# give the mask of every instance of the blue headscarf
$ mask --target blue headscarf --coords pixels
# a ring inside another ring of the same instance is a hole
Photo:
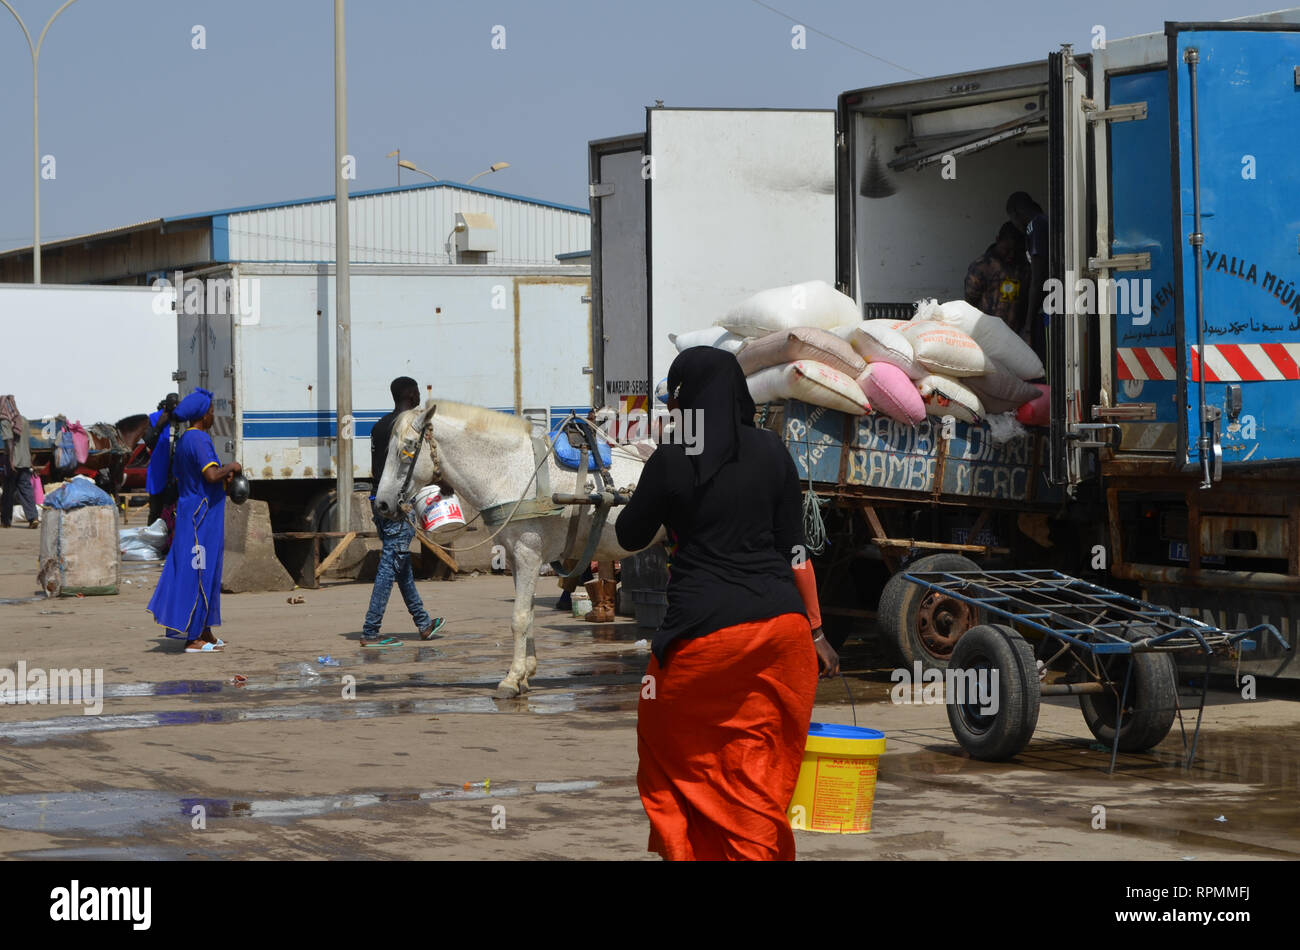
[[[177,405],[172,414],[174,418],[186,422],[194,422],[203,418],[207,413],[212,403],[213,393],[207,389],[197,388],[185,396]]]

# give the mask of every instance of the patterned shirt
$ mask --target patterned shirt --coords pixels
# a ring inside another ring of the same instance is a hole
[[[1014,324],[1018,303],[1028,284],[1028,266],[1018,261],[1006,262],[995,256],[995,246],[990,246],[983,255],[970,265],[965,278],[964,295],[966,300],[983,312],[1000,317],[1009,324]]]

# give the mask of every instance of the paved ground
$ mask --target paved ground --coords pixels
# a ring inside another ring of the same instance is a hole
[[[511,581],[486,575],[419,585],[432,612],[448,619],[443,639],[376,653],[355,644],[370,586],[348,583],[300,593],[305,603],[289,605],[286,594],[247,594],[223,598],[227,653],[201,656],[179,654],[144,610],[158,567],[128,565],[120,596],[0,604],[0,661],[13,668],[102,667],[108,693],[100,716],[83,716],[78,706],[0,705],[0,854],[7,857],[645,859],[646,823],[635,787],[635,703],[647,655],[630,620],[596,627],[551,610],[553,580],[543,582],[537,639],[540,667],[533,691],[521,700],[495,701],[490,693],[508,664]],[[888,669],[875,649],[860,643],[844,656],[859,721],[888,733],[871,835],[798,834],[800,859],[978,859],[1001,858],[1196,859],[1300,857],[1300,691],[1268,685],[1253,703],[1226,691],[1212,694],[1195,767],[1180,770],[1178,730],[1153,754],[1121,757],[1118,774],[1106,775],[1108,754],[1096,749],[1074,701],[1045,704],[1033,744],[1013,762],[993,765],[970,760],[952,740],[943,706],[891,704]],[[37,532],[16,528],[0,532],[0,599],[34,595]],[[823,683],[815,719],[853,722],[842,681]],[[414,639],[396,591],[387,630]],[[1106,829],[1093,829],[1097,805],[1105,807]],[[355,698],[343,698],[345,677],[355,677]],[[339,659],[338,669],[318,666],[321,653]]]

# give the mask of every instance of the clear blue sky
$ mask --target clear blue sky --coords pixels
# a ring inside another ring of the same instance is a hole
[[[349,149],[359,164],[354,190],[395,184],[393,149],[440,178],[463,181],[495,161],[510,161],[512,168],[479,180],[479,185],[586,207],[586,141],[643,129],[645,107],[659,97],[671,106],[831,108],[843,90],[913,78],[911,74],[821,37],[819,30],[927,76],[1042,58],[1066,41],[1086,50],[1094,23],[1104,25],[1110,38],[1160,30],[1165,19],[1216,20],[1272,9],[1268,0],[1095,0],[1085,3],[1021,0],[876,2],[872,0],[763,0],[810,27],[805,51],[791,49],[791,22],[753,0],[507,0],[446,3],[435,0],[350,0],[348,5]],[[42,235],[45,240],[166,216],[333,192],[332,0],[78,0],[53,24],[41,56],[41,153],[55,155],[57,179],[42,183]],[[0,249],[26,245],[31,239],[31,68],[18,23],[0,6]],[[10,0],[36,36],[62,0]],[[192,49],[192,27],[206,28],[206,50]],[[506,50],[491,47],[495,25],[505,26]]]

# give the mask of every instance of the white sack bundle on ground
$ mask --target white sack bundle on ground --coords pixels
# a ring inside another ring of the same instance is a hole
[[[768,367],[747,378],[749,390],[755,404],[777,403],[792,399],[856,415],[864,415],[872,410],[867,398],[854,378],[823,364],[808,360],[800,360],[789,363]]]
[[[913,346],[900,330],[896,328],[897,321],[885,319],[860,321],[849,329],[848,340],[853,349],[869,363],[884,362],[895,366],[914,380],[929,374],[929,370],[917,364]]]
[[[1022,380],[1038,379],[1044,376],[1043,364],[1030,346],[999,317],[984,313],[963,300],[954,300],[939,304],[933,300],[920,302],[915,319],[937,321],[957,328],[976,342],[985,354]]]
[[[717,326],[678,334],[669,332],[668,337],[679,352],[698,346],[708,346],[722,349],[735,354],[745,345],[746,339]]]
[[[715,324],[741,337],[759,337],[773,332],[804,327],[814,327],[826,330],[860,320],[860,312],[855,301],[819,279],[792,285],[764,290],[749,297]]]
[[[159,560],[163,558],[167,546],[168,530],[166,524],[161,518],[149,526],[119,529],[119,550],[124,560]]]
[[[751,340],[736,356],[746,377],[772,366],[803,360],[811,360],[828,366],[852,377],[857,377],[866,367],[865,361],[848,343],[828,331],[812,327],[800,327],[789,330],[778,331]]]

